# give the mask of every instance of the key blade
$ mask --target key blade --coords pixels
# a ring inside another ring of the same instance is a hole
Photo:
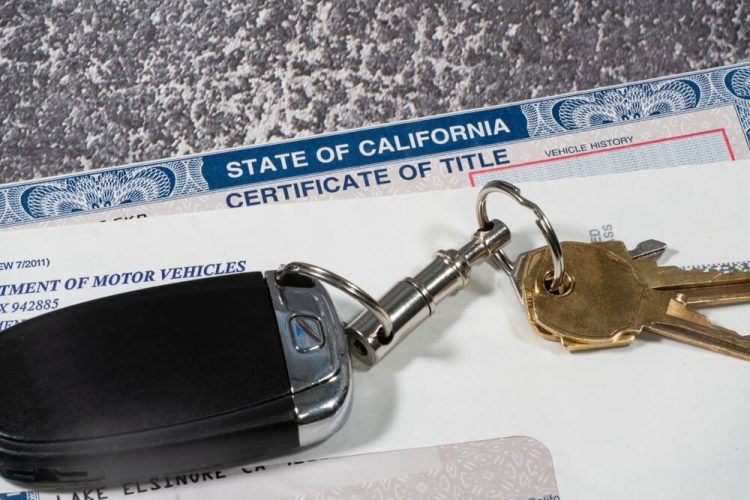
[[[750,273],[744,272],[723,273],[719,271],[686,270],[675,267],[657,267],[653,262],[633,261],[634,266],[651,288],[644,296],[646,300],[640,305],[644,328],[660,335],[693,345],[746,360],[750,360],[750,337],[743,336],[734,331],[715,325],[704,315],[689,307],[700,306],[707,307],[746,303],[750,302]]]
[[[693,305],[707,307],[742,304],[750,302],[750,286],[745,283],[732,284],[719,286],[707,286],[688,289],[678,295],[682,301],[689,305]]]
[[[687,303],[680,301],[679,297],[671,300],[667,308],[665,321],[658,321],[647,325],[645,329],[654,333],[695,346],[750,361],[750,337],[741,335],[734,331],[712,324],[707,317],[687,307]]]
[[[654,290],[669,292],[674,296],[680,294],[684,296],[680,301],[690,304],[704,306],[715,306],[737,304],[750,302],[750,273],[738,271],[727,273],[716,270],[705,271],[696,269],[686,270],[676,267],[659,267],[650,261],[634,261],[633,264],[650,287]]]

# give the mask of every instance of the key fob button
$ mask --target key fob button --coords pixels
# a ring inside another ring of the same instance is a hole
[[[295,349],[299,352],[304,353],[319,349],[324,343],[325,339],[323,333],[323,328],[319,320],[315,316],[298,315],[291,318],[290,325],[291,334]]]

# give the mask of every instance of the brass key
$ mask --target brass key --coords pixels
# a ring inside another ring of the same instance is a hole
[[[554,293],[548,291],[552,265],[546,246],[530,252],[519,259],[513,278],[531,323],[542,336],[551,340],[559,340],[566,349],[573,351],[628,345],[644,330],[714,351],[750,360],[750,338],[712,324],[707,317],[693,310],[690,306],[714,306],[750,302],[750,273],[686,270],[675,267],[659,267],[649,258],[635,260],[621,241],[592,244],[568,242],[562,244],[566,270],[562,289]]]

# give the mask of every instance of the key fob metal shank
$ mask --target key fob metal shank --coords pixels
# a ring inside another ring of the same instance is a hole
[[[68,485],[141,478],[247,462],[321,441],[336,431],[344,422],[350,405],[351,371],[345,335],[328,295],[319,283],[303,278],[280,288],[273,272],[255,272],[209,278],[136,291],[83,303],[33,318],[0,334],[0,475],[21,483]]]

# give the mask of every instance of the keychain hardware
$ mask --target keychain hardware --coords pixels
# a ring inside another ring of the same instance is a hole
[[[433,261],[416,275],[398,282],[378,301],[352,282],[324,268],[307,263],[295,262],[281,266],[276,275],[277,282],[282,283],[291,275],[300,275],[320,280],[342,291],[359,301],[366,309],[346,325],[345,330],[348,336],[351,354],[367,365],[373,365],[382,359],[412,331],[425,320],[433,314],[438,303],[467,286],[472,266],[491,256],[510,240],[510,232],[506,225],[498,220],[489,220],[476,231],[469,242],[458,250],[446,250],[438,251]]]
[[[470,241],[458,250],[445,250],[437,252],[433,261],[413,277],[401,280],[382,296],[379,302],[390,317],[393,325],[392,335],[386,337],[383,330],[384,326],[372,312],[364,311],[347,324],[345,329],[349,337],[351,352],[356,358],[369,365],[375,364],[390,352],[416,327],[433,314],[438,303],[467,286],[472,266],[483,261],[498,250],[510,240],[511,234],[506,225],[498,220],[492,220],[475,232]]]
[[[539,206],[522,196],[518,188],[504,181],[491,181],[481,190],[476,201],[476,213],[480,228],[474,234],[469,242],[458,250],[443,250],[437,252],[433,261],[413,277],[405,278],[397,283],[377,301],[352,282],[326,269],[311,264],[296,262],[281,266],[277,272],[276,281],[281,283],[291,275],[298,275],[320,280],[342,291],[359,301],[366,309],[346,325],[345,330],[348,336],[351,355],[368,365],[373,365],[381,360],[412,331],[434,313],[438,303],[467,286],[472,267],[490,257],[492,263],[510,275],[518,268],[501,249],[511,238],[510,230],[502,221],[488,218],[486,205],[487,197],[493,193],[502,193],[510,196],[520,204],[533,211],[536,216],[536,223],[548,244],[548,248],[553,263],[549,286],[549,290],[558,294],[567,293],[573,285],[570,277],[565,275],[562,248],[549,220]]]
[[[487,224],[489,220],[487,215],[486,202],[489,195],[493,193],[501,193],[509,196],[525,207],[531,210],[537,216],[536,223],[547,242],[549,251],[552,257],[553,269],[553,274],[549,288],[552,293],[563,294],[566,290],[564,277],[565,273],[563,253],[561,245],[549,220],[538,205],[522,196],[519,188],[507,182],[497,180],[488,183],[483,187],[478,196],[476,206],[476,216],[481,227]],[[514,270],[516,266],[501,248],[492,257],[494,262],[510,276],[514,275]]]

